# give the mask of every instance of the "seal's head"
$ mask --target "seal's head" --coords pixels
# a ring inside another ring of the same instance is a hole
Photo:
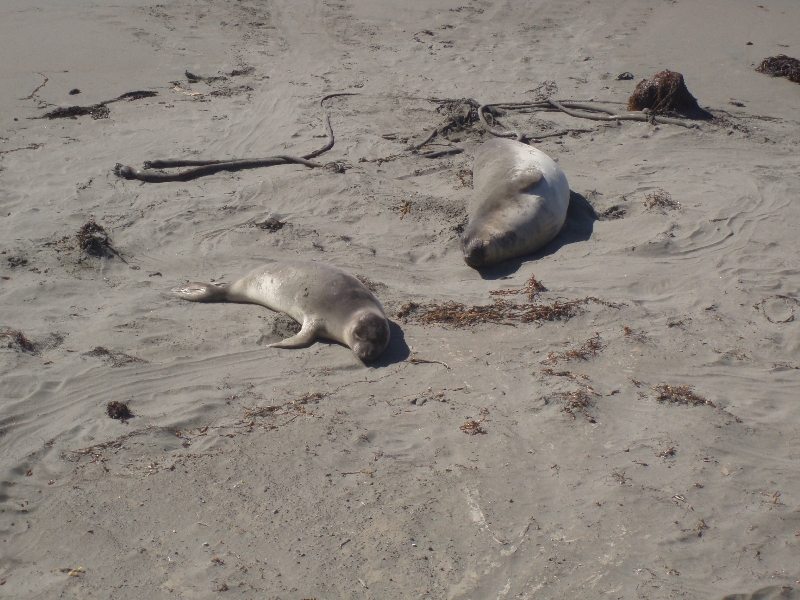
[[[349,331],[348,339],[350,347],[361,360],[368,361],[376,359],[385,349],[388,345],[390,337],[390,331],[388,321],[385,316],[370,311],[363,312],[356,317]]]
[[[468,227],[461,239],[460,243],[464,259],[467,265],[473,268],[479,268],[493,265],[503,260],[517,241],[518,235],[513,231],[507,231],[499,234],[490,232],[478,227]]]
[[[478,237],[474,237],[468,240],[465,235],[460,242],[464,260],[469,267],[478,268],[484,266],[486,259],[488,242]]]

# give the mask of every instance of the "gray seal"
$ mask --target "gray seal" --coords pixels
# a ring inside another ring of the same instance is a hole
[[[494,138],[483,143],[476,152],[473,169],[474,196],[468,208],[469,222],[461,237],[461,247],[465,262],[473,268],[490,266],[508,259],[533,253],[555,238],[565,222],[570,194],[568,182],[561,168],[546,154],[526,144],[508,139]]]
[[[277,348],[296,348],[308,346],[317,338],[326,338],[349,346],[361,360],[367,361],[376,359],[387,346],[390,338],[389,323],[379,302],[360,280],[339,268],[323,263],[308,261],[276,261],[257,268],[230,284],[211,284],[194,282],[174,288],[172,292],[183,299],[198,302],[230,302],[259,304],[275,311],[286,313],[301,325],[301,330],[294,336],[269,346]]]

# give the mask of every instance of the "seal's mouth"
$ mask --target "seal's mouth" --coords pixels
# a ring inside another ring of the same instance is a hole
[[[465,263],[472,268],[479,268],[485,264],[488,244],[485,240],[474,238],[467,243],[462,245]]]
[[[358,343],[353,350],[361,361],[371,361],[376,359],[382,353],[383,349],[379,345],[370,343]]]
[[[356,325],[352,332],[352,349],[362,361],[368,361],[375,360],[385,349],[388,346],[390,334],[388,323],[384,317],[373,314],[366,314],[358,318]]]

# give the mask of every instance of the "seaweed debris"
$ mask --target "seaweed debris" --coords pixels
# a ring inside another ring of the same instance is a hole
[[[8,348],[14,347],[15,345],[23,352],[33,355],[39,354],[39,349],[36,343],[31,340],[21,331],[8,330],[4,332],[0,332],[0,337],[10,338],[8,344]]]
[[[78,247],[87,255],[99,258],[109,258],[116,256],[125,262],[127,262],[111,244],[108,234],[104,228],[93,220],[90,220],[79,228],[77,235]]]
[[[546,321],[566,321],[582,313],[585,305],[593,303],[616,308],[618,306],[591,296],[582,299],[565,301],[555,300],[550,303],[514,302],[503,299],[495,299],[491,304],[469,306],[453,301],[423,305],[415,302],[408,302],[403,304],[397,314],[398,318],[406,320],[411,316],[424,325],[448,325],[454,327],[468,327],[485,323],[496,323],[508,325]],[[536,292],[531,290],[528,297],[534,297]]]
[[[672,386],[663,383],[651,388],[657,394],[655,399],[659,402],[665,403],[696,406],[705,405],[715,407],[714,403],[698,395],[693,392],[693,387],[688,385]]]
[[[283,228],[286,223],[277,219],[273,217],[270,217],[265,220],[261,222],[255,222],[251,225],[257,227],[262,230],[273,232],[277,231]]]
[[[754,69],[758,72],[766,74],[775,77],[785,77],[791,81],[796,83],[800,83],[800,60],[781,54],[779,55],[766,58]]]
[[[120,351],[113,351],[101,346],[99,346],[86,353],[86,356],[93,356],[110,362],[113,367],[118,367],[136,362],[148,362],[141,359],[137,358]]]
[[[62,118],[70,118],[75,119],[81,116],[90,115],[94,120],[108,118],[110,114],[110,110],[107,105],[119,101],[130,101],[157,96],[158,93],[154,91],[134,91],[132,92],[127,92],[113,99],[105,101],[89,106],[74,106],[57,108],[44,114],[37,118],[57,119]]]
[[[532,302],[540,293],[548,291],[546,287],[532,275],[521,290],[502,289],[489,291],[490,295],[511,295],[526,294],[527,296],[528,302]]]
[[[643,204],[649,210],[657,208],[662,209],[677,210],[681,210],[681,204],[678,202],[673,200],[668,192],[659,188],[650,193],[646,194]]]
[[[563,411],[571,416],[573,420],[576,419],[576,413],[582,414],[590,423],[596,423],[596,419],[586,411],[590,408],[594,406],[593,396],[599,395],[590,387],[584,385],[575,390],[571,391],[556,392],[543,399],[546,404],[552,399],[557,400],[561,405]]]
[[[665,113],[669,111],[674,111],[683,113],[695,111],[699,109],[697,101],[687,88],[682,73],[665,70],[655,75],[651,80],[643,79],[638,83],[628,102],[628,110],[637,111],[648,109],[653,113]]]
[[[568,361],[577,359],[582,360],[588,360],[589,357],[594,357],[605,348],[598,332],[593,337],[583,343],[580,347],[562,352],[549,352],[546,358],[541,363],[547,363],[556,364],[561,361]]]
[[[584,300],[568,301],[564,302],[557,300],[550,304],[516,303],[501,299],[496,299],[492,304],[468,306],[454,301],[450,301],[440,304],[433,303],[427,306],[420,306],[416,309],[407,310],[407,305],[401,306],[401,313],[408,314],[415,310],[422,309],[416,319],[423,324],[443,324],[458,327],[466,327],[482,323],[492,323],[513,324],[517,322],[525,323],[543,321],[568,320],[581,312],[581,306],[592,300],[588,298]]]
[[[459,427],[459,429],[470,436],[475,435],[482,434],[486,434],[487,432],[482,426],[483,420],[479,421],[475,420],[471,420],[466,422]]]
[[[107,414],[110,418],[119,420],[124,423],[134,416],[126,403],[115,401],[110,401],[107,405],[106,410]]]

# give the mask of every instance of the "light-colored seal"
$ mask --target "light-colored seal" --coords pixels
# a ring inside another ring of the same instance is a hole
[[[555,238],[565,222],[570,194],[568,182],[561,168],[546,154],[526,144],[508,139],[494,138],[483,143],[476,153],[473,170],[474,196],[468,208],[469,223],[461,237],[461,247],[466,264],[475,268],[493,265],[507,259],[533,253]]]
[[[173,293],[186,300],[198,302],[224,302],[255,303],[286,314],[302,325],[300,333],[269,346],[279,348],[295,348],[307,346],[316,338],[325,338],[345,344],[362,360],[372,360],[378,357],[388,345],[390,334],[389,323],[379,302],[360,280],[339,268],[323,263],[307,261],[277,261],[257,268],[241,278],[229,284],[210,284],[193,282],[173,289]]]

